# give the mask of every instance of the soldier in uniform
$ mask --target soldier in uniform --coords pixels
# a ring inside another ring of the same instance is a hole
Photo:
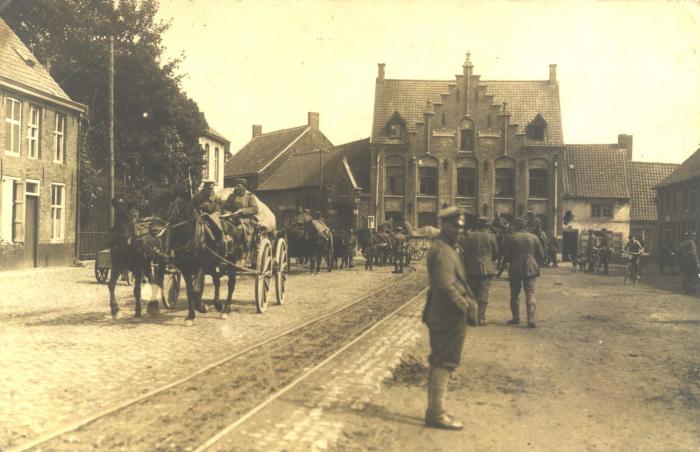
[[[539,239],[527,231],[527,223],[525,219],[519,218],[514,221],[515,231],[507,242],[504,257],[504,262],[510,264],[509,271],[509,282],[511,294],[510,299],[512,318],[508,323],[516,325],[520,323],[519,296],[521,288],[526,292],[527,324],[529,328],[536,328],[535,319],[536,304],[535,297],[535,281],[539,273],[539,267],[543,261],[543,251]]]
[[[406,220],[405,216],[401,215],[402,216],[397,216],[393,218],[393,227],[395,228],[399,227],[403,229],[403,233],[410,236],[413,235],[413,229],[411,224]]]
[[[495,262],[499,256],[498,246],[495,235],[490,230],[489,219],[485,217],[479,217],[477,221],[477,230],[468,234],[463,245],[463,258],[468,282],[478,304],[478,325],[486,325],[485,315],[488,302],[488,294],[493,276],[497,273]]]
[[[430,367],[428,381],[428,405],[425,418],[425,425],[429,427],[460,431],[464,426],[445,412],[444,401],[450,374],[460,363],[466,331],[467,323],[474,324],[475,301],[467,283],[464,267],[455,249],[456,244],[460,231],[464,224],[461,212],[455,207],[441,209],[438,215],[442,222],[440,235],[435,238],[427,256],[427,264],[429,279],[429,289],[423,315],[423,321],[428,326],[431,352],[429,358]]]
[[[311,215],[310,216],[309,211],[308,209],[304,209],[300,206],[298,209],[298,212],[295,218],[295,223],[298,224],[305,224],[310,223],[313,219]]]
[[[246,243],[253,246],[249,251],[253,251],[250,256],[251,261],[251,265],[255,265],[254,259],[256,259],[254,248],[253,239],[257,222],[258,206],[257,198],[250,192],[246,188],[246,180],[242,178],[236,178],[234,181],[235,187],[234,191],[229,195],[224,204],[224,209],[230,213],[230,220],[235,224],[240,224],[243,228]]]
[[[671,238],[669,235],[665,235],[660,255],[659,268],[660,274],[664,274],[665,269],[668,264],[669,267],[672,274],[674,270],[674,260],[675,252]]]
[[[399,226],[398,227],[394,227],[390,237],[391,246],[394,260],[394,269],[393,273],[404,273],[405,257],[406,237],[404,233],[404,229]]]
[[[193,196],[191,200],[191,205],[196,209],[211,214],[217,211],[217,198],[214,191],[215,182],[208,180],[204,180],[202,189]]]
[[[696,236],[696,232],[690,233],[684,233],[684,240],[679,246],[679,254],[681,258],[681,268],[683,275],[682,288],[688,293],[694,293],[696,282],[698,278],[698,270],[700,267],[700,263],[698,259],[697,245],[695,241]]]
[[[603,235],[601,239],[601,243],[599,249],[601,262],[604,269],[603,273],[608,275],[609,271],[609,260],[611,252],[611,248],[609,242],[608,232],[606,228],[602,228]]]

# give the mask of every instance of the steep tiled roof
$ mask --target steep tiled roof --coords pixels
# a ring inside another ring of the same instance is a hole
[[[504,101],[508,102],[508,110],[511,114],[511,123],[518,124],[518,132],[524,133],[528,124],[540,113],[548,123],[545,145],[563,145],[563,137],[558,84],[547,81],[482,81],[478,84],[486,87],[486,94],[494,96],[493,103],[498,106]],[[372,141],[376,143],[389,140],[385,132],[387,121],[397,111],[405,121],[409,132],[416,131],[416,123],[422,122],[427,100],[437,105],[443,101],[442,94],[450,94],[450,85],[454,85],[457,81],[421,80],[406,80],[387,79],[376,81],[374,111],[372,133]],[[526,139],[526,144],[542,145],[541,141],[530,141]]]
[[[700,178],[700,149],[698,149],[688,158],[681,164],[679,168],[658,184],[657,187],[661,187],[678,183],[695,178]]]
[[[626,151],[619,149],[618,144],[585,144],[583,145],[566,145],[564,149],[564,165],[563,174],[564,196],[572,198],[597,198],[630,199],[630,192],[627,177],[627,166]]]
[[[21,85],[26,88],[45,94],[51,97],[71,101],[69,97],[41,64],[36,59],[29,50],[1,17],[0,20],[0,82],[4,79]]]
[[[207,128],[206,134],[225,143],[229,144],[231,141],[224,137],[221,133],[210,127]]]
[[[518,125],[518,132],[523,133],[530,122],[540,113],[547,122],[546,138],[544,144],[549,145],[563,145],[563,136],[558,84],[547,81],[483,81],[479,84],[487,86],[486,95],[494,95],[494,104],[500,104],[507,101],[507,109],[511,114],[510,123]],[[526,138],[526,144],[542,144],[542,141],[531,141]]]
[[[426,101],[437,103],[441,102],[441,94],[449,94],[449,84],[455,82],[443,81],[411,80],[397,80],[388,79],[384,80],[377,80],[375,90],[375,98],[372,134],[373,142],[382,141],[385,137],[385,126],[390,117],[397,111],[406,122],[408,131],[416,131],[416,123],[423,121],[423,113],[426,107]]]
[[[268,178],[258,187],[258,191],[275,190],[282,190],[300,187],[317,186],[319,182],[320,158],[318,152],[306,152],[302,151],[294,154],[288,159]],[[369,185],[361,185],[369,182],[369,138],[357,141],[348,143],[331,148],[323,156],[323,185],[331,185],[341,167],[343,157],[347,157],[357,184],[361,187],[367,189]],[[363,162],[362,155],[365,156],[366,163]],[[354,174],[357,168],[359,174]]]
[[[250,141],[241,149],[233,155],[229,161],[225,164],[225,177],[250,174],[254,174],[258,172],[279,156],[281,152],[301,136],[309,129],[307,125],[276,131],[260,135],[254,138]]]
[[[627,162],[630,193],[631,197],[630,202],[630,217],[631,221],[657,221],[657,210],[655,200],[655,193],[652,188],[667,177],[680,166],[679,164],[667,163],[637,162]]]

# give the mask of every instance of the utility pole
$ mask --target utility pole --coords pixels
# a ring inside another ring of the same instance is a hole
[[[114,227],[114,208],[111,203],[115,196],[115,157],[114,134],[114,39],[113,35],[109,37],[109,63],[108,86],[108,131],[109,153],[109,166],[110,176],[109,180],[110,218],[110,227]]]

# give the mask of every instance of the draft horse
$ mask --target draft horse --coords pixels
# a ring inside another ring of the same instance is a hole
[[[153,217],[138,221],[138,212],[133,202],[127,201],[121,196],[112,200],[115,214],[115,224],[111,229],[108,237],[111,260],[111,271],[108,283],[111,315],[115,320],[121,317],[115,294],[116,281],[125,271],[133,273],[134,279],[135,317],[140,318],[142,314],[141,299],[141,285],[143,277],[146,276],[151,287],[151,299],[148,304],[147,311],[154,314],[158,313],[162,286],[164,265],[159,265],[158,277],[154,278],[151,264],[155,261],[160,262],[164,259],[161,240],[153,232],[163,227],[162,222]]]

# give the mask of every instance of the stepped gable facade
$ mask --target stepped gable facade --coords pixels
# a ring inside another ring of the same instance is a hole
[[[539,215],[549,230],[557,230],[559,187],[557,165],[564,146],[556,65],[550,65],[548,79],[531,81],[488,81],[474,74],[472,62],[468,53],[461,72],[452,81],[387,79],[384,64],[379,64],[375,87],[374,112],[371,139],[370,207],[378,223],[402,214],[416,226],[437,225],[437,212],[443,204],[455,205],[463,209],[472,217],[485,216],[492,218],[495,212],[511,217],[525,215],[528,210]]]

